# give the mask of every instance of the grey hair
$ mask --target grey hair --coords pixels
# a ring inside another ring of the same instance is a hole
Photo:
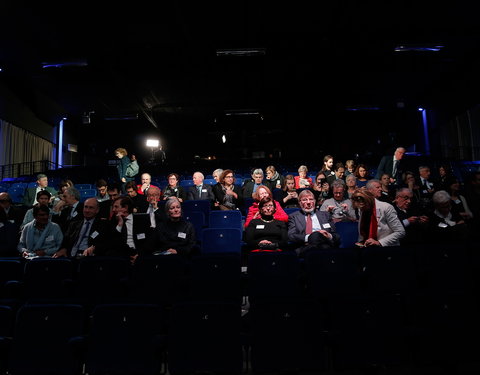
[[[451,197],[449,193],[444,190],[440,190],[440,191],[435,192],[432,197],[432,200],[434,204],[443,204],[449,202],[451,199]]]
[[[336,188],[340,188],[340,187],[345,189],[346,185],[344,181],[340,179],[337,179],[333,181],[331,185],[332,189]]]
[[[399,188],[396,192],[396,197],[397,197],[402,194],[404,193],[413,194],[413,192],[410,188],[402,187],[403,188]]]
[[[381,184],[381,182],[377,179],[370,179],[366,184],[365,186],[367,190],[370,190],[372,187],[373,183],[377,183]]]
[[[218,175],[219,178],[222,173],[223,173],[223,169],[219,168],[217,169],[215,169],[212,174],[213,175]]]
[[[80,196],[80,192],[74,187],[69,187],[65,189],[65,192],[67,192],[75,198],[75,200],[79,201],[81,197]]]
[[[197,171],[192,175],[198,174],[201,178],[203,181],[205,178],[202,172],[198,171]]]
[[[180,202],[178,198],[174,196],[170,196],[166,201],[165,206],[165,211],[167,214],[168,217],[168,212],[170,208],[173,203],[178,202],[180,205]]]
[[[259,168],[258,168],[254,170],[253,169],[252,175],[256,175],[258,174],[263,176],[264,174],[263,170]]]
[[[350,174],[346,176],[345,181],[349,180],[347,179],[352,179],[356,181],[357,179],[354,174]]]

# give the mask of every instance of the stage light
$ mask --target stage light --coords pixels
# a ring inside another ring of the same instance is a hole
[[[420,107],[418,107],[418,111],[424,111],[424,108]]]
[[[151,147],[155,148],[159,147],[159,140],[151,139],[147,139],[146,144],[147,147]]]
[[[226,136],[224,135],[222,135],[222,142],[225,143],[226,143]]]

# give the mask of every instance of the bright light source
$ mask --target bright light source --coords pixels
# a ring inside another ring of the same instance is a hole
[[[418,111],[424,111],[424,108],[420,107],[418,107]]]
[[[159,147],[159,140],[149,139],[146,142],[146,146],[149,147]]]
[[[222,135],[222,142],[225,143],[226,143],[226,136],[224,135]]]

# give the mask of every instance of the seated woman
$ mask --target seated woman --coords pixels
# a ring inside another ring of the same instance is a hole
[[[330,190],[330,184],[328,183],[325,175],[324,172],[320,171],[316,175],[314,184],[313,184],[312,188],[316,202],[316,207],[320,207],[326,199],[330,198],[331,197]]]
[[[161,254],[176,254],[184,256],[192,255],[196,244],[196,239],[194,227],[190,222],[183,219],[181,204],[177,197],[172,197],[165,203],[165,210],[167,219],[156,226],[151,236],[150,242],[148,246],[154,255]]]
[[[261,199],[257,206],[260,214],[258,218],[252,219],[245,230],[245,241],[249,250],[253,250],[257,249],[264,250],[278,250],[285,249],[288,243],[288,237],[287,224],[283,221],[275,219],[276,203],[269,197]]]
[[[65,207],[65,203],[63,197],[63,195],[66,189],[70,187],[74,187],[74,185],[72,181],[68,179],[64,180],[62,180],[59,185],[59,188],[56,196],[49,198],[52,202],[52,207],[55,212],[59,212],[60,211]]]
[[[175,173],[172,173],[167,176],[168,184],[165,188],[163,192],[163,200],[165,200],[171,197],[176,197],[181,202],[185,201],[186,199],[186,193],[185,189],[181,186],[179,184],[179,175]]]
[[[467,221],[473,218],[473,213],[472,213],[464,196],[462,193],[460,183],[455,177],[452,177],[449,182],[449,187],[445,190],[451,195],[452,211],[454,212],[458,212],[463,219]]]
[[[288,222],[288,216],[283,209],[278,201],[274,201],[273,198],[272,193],[268,187],[261,184],[256,191],[253,196],[254,200],[253,204],[248,208],[248,210],[245,222],[245,227],[247,227],[252,219],[256,219],[260,218],[259,203],[262,199],[269,198],[274,202],[276,209],[274,214],[274,218],[281,221]]]
[[[266,179],[269,183],[269,187],[272,192],[275,189],[281,189],[284,181],[285,177],[278,172],[273,165],[269,165],[271,166],[267,166],[265,170],[266,174]]]
[[[242,202],[241,188],[237,185],[235,185],[235,179],[233,170],[229,169],[225,169],[220,176],[219,181],[212,189],[216,200],[215,206],[221,210],[233,210],[239,208]]]
[[[295,181],[295,189],[306,188],[308,188],[312,186],[312,180],[311,178],[307,176],[308,170],[308,169],[305,165],[301,165],[298,169],[298,173],[299,175],[294,177]]]
[[[369,179],[369,175],[368,170],[365,164],[359,164],[356,168],[354,174],[357,180],[357,187],[361,188],[365,186]]]
[[[51,256],[59,250],[63,240],[63,234],[58,224],[54,223],[49,220],[50,214],[49,208],[45,205],[33,206],[33,214],[34,220],[28,223],[23,227],[17,249],[20,254],[24,257],[39,256]]]
[[[280,203],[283,208],[292,208],[299,207],[298,194],[295,188],[295,180],[293,175],[286,175],[284,181],[280,190],[274,190],[274,199]]]
[[[352,201],[355,207],[359,209],[360,213],[359,226],[359,237],[358,246],[400,246],[400,239],[405,236],[405,231],[404,227],[400,221],[394,207],[390,204],[375,199],[372,193],[364,189],[359,189],[352,195]]]

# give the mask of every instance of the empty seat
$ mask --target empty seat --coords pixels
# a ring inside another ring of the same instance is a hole
[[[81,370],[81,364],[75,353],[71,344],[73,339],[85,334],[84,326],[85,316],[82,306],[69,304],[42,305],[25,305],[20,308],[17,314],[10,354],[8,364],[8,371],[12,374],[51,375],[55,374],[62,375],[70,375],[79,374]]]
[[[185,220],[191,222],[194,227],[196,236],[198,242],[200,242],[201,236],[201,234],[203,230],[206,226],[206,221],[204,212],[198,211],[190,211],[183,214]]]
[[[95,197],[97,194],[97,193],[96,189],[90,189],[84,188],[86,189],[79,190],[80,194],[80,201],[83,202],[86,200],[86,199]]]
[[[106,305],[99,305],[93,310],[88,342],[85,369],[88,374],[96,375],[119,374],[129,375],[134,374],[159,374],[162,367],[166,343],[166,338],[163,317],[160,309],[157,305],[141,304],[108,304]]]
[[[240,374],[243,362],[242,354],[241,325],[241,309],[238,304],[218,303],[199,303],[191,302],[177,305],[172,309],[168,335],[168,348],[169,368],[170,374],[201,373],[211,373]]]
[[[209,220],[208,224],[209,228],[237,228],[241,231],[240,236],[241,237],[243,229],[242,220],[242,215],[241,211],[237,210],[231,210],[229,211],[211,211],[209,214]]]
[[[92,185],[91,184],[81,183],[79,184],[75,184],[75,188],[78,190],[90,190],[92,189]]]
[[[335,228],[341,239],[340,248],[351,248],[355,246],[355,244],[358,240],[359,235],[358,232],[358,222],[335,222]]]
[[[201,248],[201,254],[216,253],[235,253],[240,254],[241,250],[241,237],[242,233],[240,229],[236,228],[206,228],[202,231]]]

